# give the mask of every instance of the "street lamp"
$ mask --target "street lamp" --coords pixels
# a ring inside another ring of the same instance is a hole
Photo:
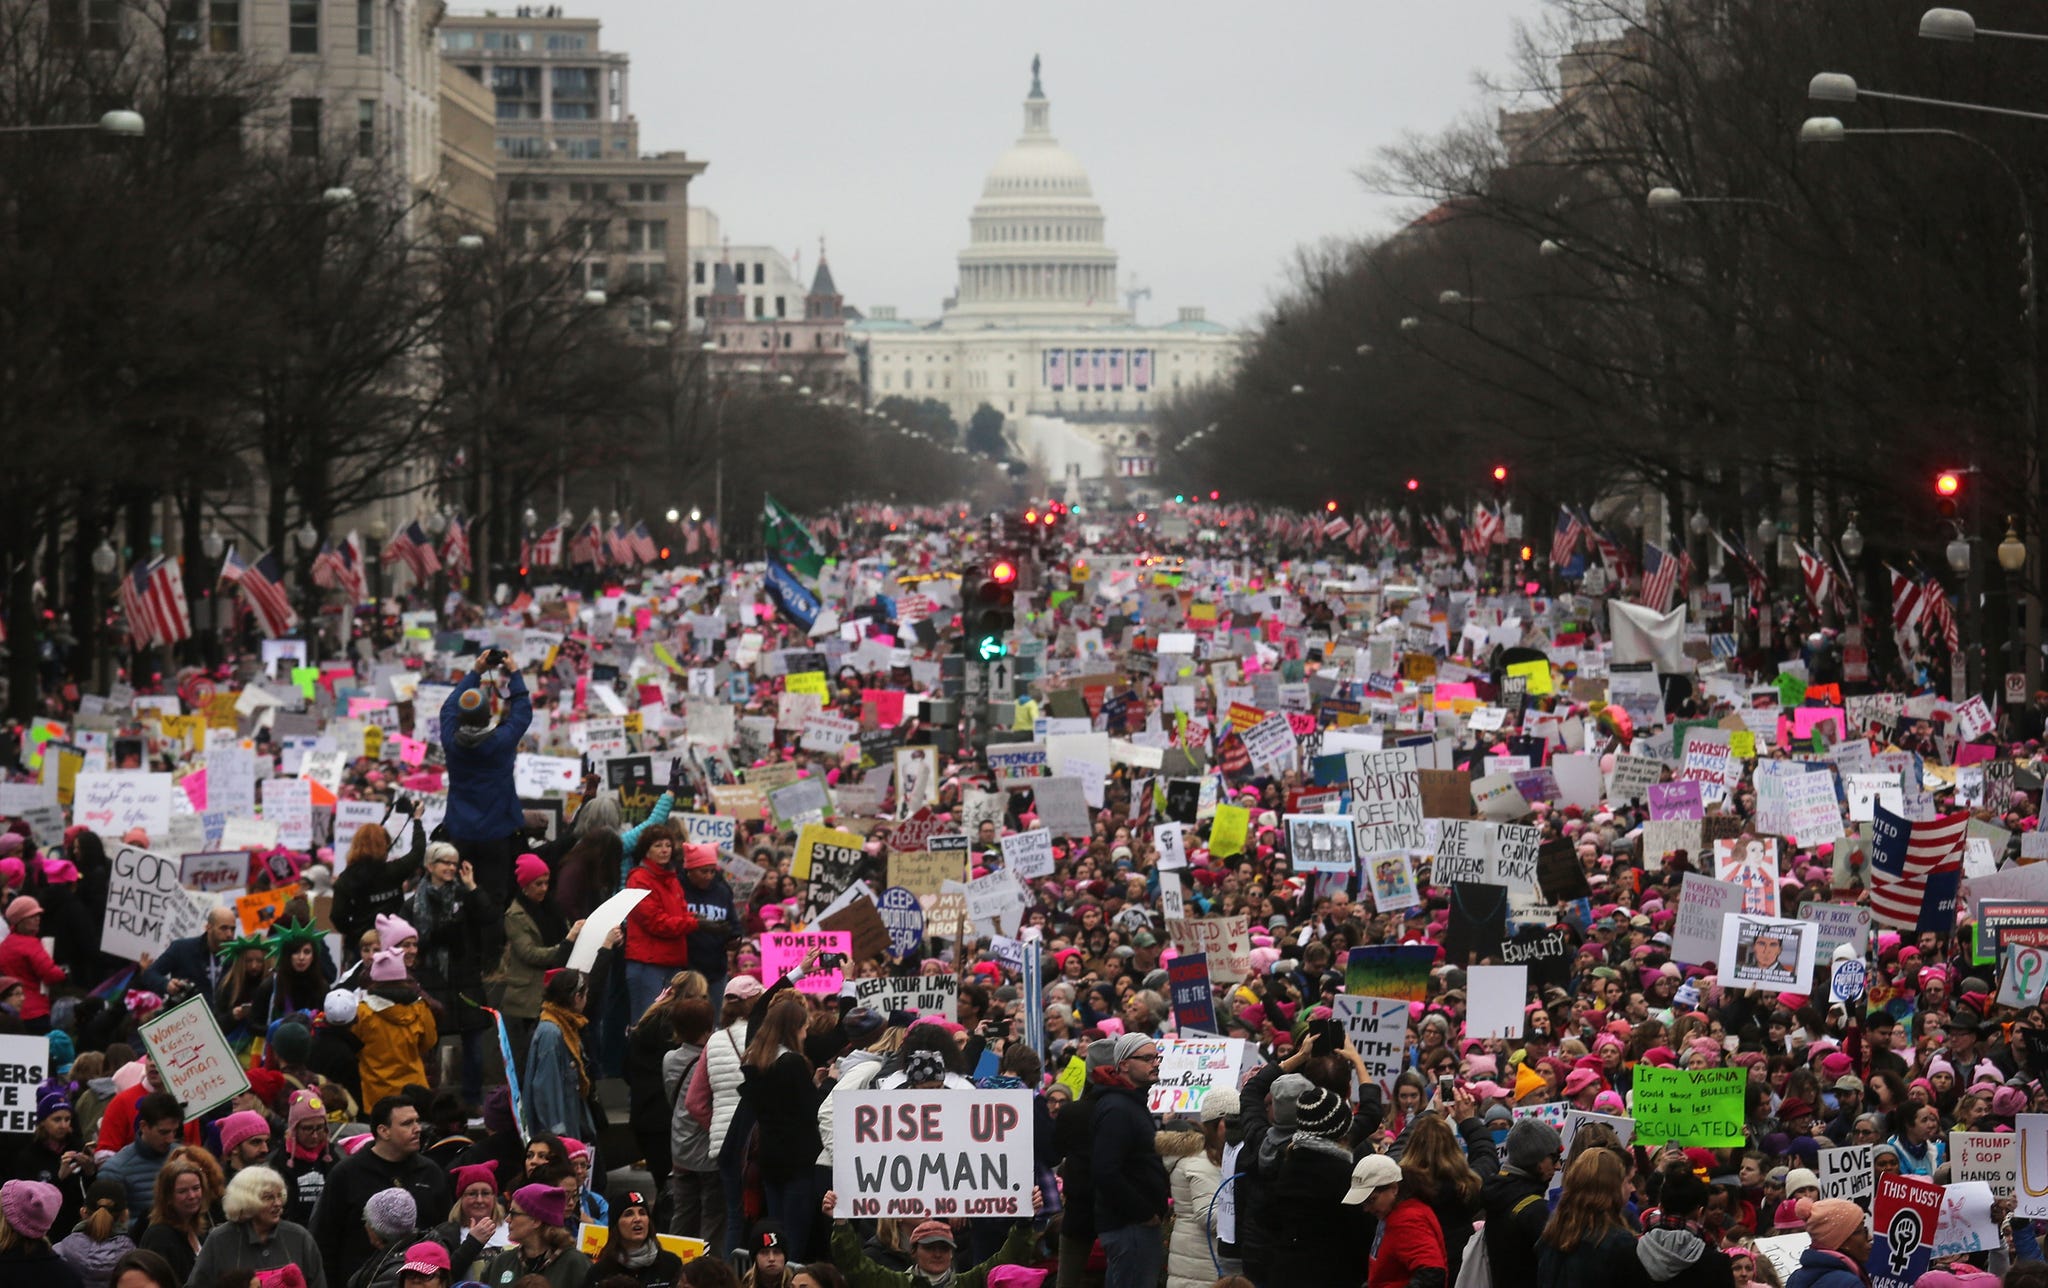
[[[1945,548],[1945,556],[1951,568],[1959,574],[1967,573],[1971,564],[1971,554],[1970,543],[1959,530]]]
[[[480,234],[464,234],[455,240],[456,248],[466,253],[476,253],[482,251],[486,245],[485,240]]]
[[[221,558],[225,544],[223,539],[217,531],[209,528],[201,538],[202,550],[208,560],[216,561]]]
[[[2007,533],[1996,549],[1996,557],[2001,568],[2008,573],[2017,573],[2024,567],[2027,556],[2027,548],[2016,532],[2017,523],[2016,516],[2008,515]]]
[[[1554,258],[1567,252],[1568,248],[1567,244],[1560,240],[1546,238],[1539,244],[1538,251],[1541,256]]]
[[[141,114],[131,110],[119,109],[105,112],[94,122],[0,127],[0,134],[16,134],[95,131],[114,137],[142,137],[145,133],[145,120]]]
[[[2048,121],[2048,114],[2017,109],[1874,90],[1859,86],[1854,77],[1843,73],[1823,72],[1815,75],[1809,82],[1809,98],[1814,101],[1836,103],[1853,103],[1865,98],[1966,111],[2033,121]]]
[[[1689,526],[1692,533],[1698,536],[1705,536],[1712,526],[1702,510],[1696,509],[1689,519]]]
[[[1932,8],[1924,12],[1919,25],[1919,35],[1923,38],[1954,43],[1973,43],[1975,38],[1980,35],[1998,38],[2039,42],[2048,41],[2048,35],[2036,33],[1986,29],[1977,26],[1973,16],[1966,11],[1949,8]]]
[[[536,528],[539,521],[539,517],[535,509],[529,505],[522,514],[523,527],[529,532]]]
[[[606,305],[608,301],[608,295],[604,290],[598,289],[585,290],[579,301],[587,307],[600,308]]]
[[[1843,556],[1852,561],[1859,559],[1865,548],[1865,539],[1857,524],[1857,514],[1852,511],[1845,529],[1838,539],[1838,544]]]
[[[352,188],[344,186],[335,186],[323,190],[321,197],[322,204],[334,210],[353,206],[358,196]]]
[[[677,523],[681,517],[679,509],[673,507],[669,507],[665,514],[666,521],[672,525]]]
[[[1646,208],[1659,213],[1674,213],[1689,205],[1751,205],[1769,207],[1783,211],[1785,207],[1779,202],[1765,198],[1734,196],[1691,196],[1670,185],[1650,188],[1645,197]]]
[[[666,336],[672,334],[675,330],[675,324],[669,319],[662,318],[652,321],[649,328],[651,332],[657,335]]]
[[[118,554],[104,538],[91,553],[91,564],[96,573],[104,577],[113,575],[118,563]]]
[[[785,389],[795,384],[793,377],[786,373],[778,375],[777,384]]]
[[[694,505],[689,512],[689,518],[692,523],[700,522],[702,517],[700,508]]]
[[[318,531],[308,517],[296,531],[296,535],[301,548],[310,549],[318,539]]]
[[[1422,321],[1419,317],[1411,315],[1401,318],[1398,325],[1403,332],[1411,332],[1421,329]]]
[[[1759,548],[1767,550],[1776,540],[1779,533],[1778,523],[1767,516],[1759,521],[1755,534],[1758,542]]]

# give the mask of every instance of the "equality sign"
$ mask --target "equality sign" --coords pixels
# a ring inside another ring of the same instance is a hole
[[[1943,1199],[1943,1187],[1925,1178],[1903,1174],[1889,1174],[1878,1178],[1871,1216],[1873,1237],[1867,1267],[1872,1288],[1911,1288],[1929,1268]]]
[[[839,1200],[833,1216],[879,1218],[1023,1217],[1032,1213],[1031,1190],[1035,1182],[1030,1091],[1022,1090],[866,1090],[846,1092],[835,1105],[833,1187]]]
[[[240,1062],[203,997],[196,997],[160,1012],[139,1027],[138,1033],[161,1073],[167,1091],[176,1096],[188,1119],[201,1117],[248,1089],[250,1085]]]

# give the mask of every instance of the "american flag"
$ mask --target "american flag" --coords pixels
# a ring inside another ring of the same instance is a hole
[[[1761,606],[1768,603],[1770,598],[1770,580],[1760,565],[1740,542],[1732,542],[1718,530],[1714,535],[1726,554],[1742,569],[1747,583],[1749,599],[1752,606]]]
[[[276,638],[289,632],[297,626],[298,620],[283,584],[283,569],[274,552],[265,551],[252,563],[243,560],[236,546],[230,545],[224,557],[220,580],[232,582],[239,587],[244,602],[251,610],[267,638]]]
[[[1922,585],[1924,634],[1930,643],[1938,640],[1952,656],[1961,652],[1958,624],[1953,606],[1937,581],[1930,577]]]
[[[351,603],[362,601],[365,593],[365,571],[360,539],[356,532],[352,531],[338,548],[332,541],[324,542],[312,565],[311,574],[314,583],[324,588],[340,590]]]
[[[569,541],[568,562],[573,565],[582,564],[601,566],[603,557],[603,544],[597,519],[593,516],[577,529]]]
[[[613,566],[628,567],[637,562],[637,552],[631,541],[629,533],[622,521],[603,533],[604,547],[607,561]]]
[[[440,570],[441,565],[429,536],[415,519],[405,524],[394,534],[382,553],[382,561],[387,564],[401,559],[412,571],[417,582],[424,585]]]
[[[1482,548],[1504,541],[1506,528],[1503,519],[1498,511],[1483,504],[1477,505],[1473,527]]]
[[[1340,515],[1334,515],[1321,525],[1321,532],[1324,539],[1335,540],[1343,537],[1350,531],[1352,526],[1349,520]]]
[[[1552,568],[1561,568],[1570,560],[1581,538],[1585,533],[1585,526],[1576,514],[1568,507],[1560,506],[1550,557]]]
[[[1408,544],[1404,534],[1391,511],[1381,511],[1377,517],[1375,529],[1378,539],[1384,544],[1390,547],[1403,550],[1407,549]]]
[[[450,516],[441,547],[441,562],[450,573],[458,576],[467,574],[471,568],[471,551],[466,521],[461,516]]]
[[[1617,579],[1625,579],[1628,571],[1628,560],[1621,546],[1606,533],[1592,523],[1587,515],[1580,511],[1581,519],[1609,573]]]
[[[1935,820],[1909,821],[1877,805],[1874,812],[1870,904],[1874,922],[1894,929],[1911,930],[1919,924],[1931,878],[1950,873],[1960,873],[1964,840],[1970,815],[1967,809]]]
[[[563,561],[563,532],[560,525],[555,525],[525,542],[522,549],[523,562],[535,567],[551,567],[560,565]]]
[[[1674,553],[1667,553],[1653,543],[1644,541],[1643,577],[1640,589],[1640,601],[1660,613],[1667,610],[1675,593],[1684,587],[1690,568],[1689,555],[1682,549]]]
[[[1921,582],[1908,575],[1886,565],[1891,595],[1891,612],[1895,633],[1903,634],[1915,628],[1927,609],[1926,588]]]
[[[643,563],[650,563],[658,559],[659,551],[644,520],[637,523],[629,535],[635,553]]]
[[[707,518],[702,523],[701,528],[705,545],[709,552],[716,554],[720,549],[720,536],[718,524],[715,520]]]
[[[1369,530],[1367,522],[1359,516],[1353,515],[1350,529],[1344,540],[1349,551],[1355,555],[1360,553]]]
[[[148,562],[136,561],[122,581],[119,592],[119,601],[128,625],[128,634],[140,646],[171,645],[189,637],[192,632],[179,565],[168,556],[158,556]]]
[[[1437,544],[1446,552],[1454,555],[1458,552],[1458,548],[1442,521],[1434,516],[1427,516],[1422,521],[1424,529]]]
[[[688,556],[695,556],[699,551],[701,538],[697,524],[686,520],[681,524],[684,552]]]
[[[1794,547],[1798,558],[1807,595],[1816,609],[1824,611],[1836,598],[1835,572],[1826,559],[1811,552],[1804,545],[1795,543]]]

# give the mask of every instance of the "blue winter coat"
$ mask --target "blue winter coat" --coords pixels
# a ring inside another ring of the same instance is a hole
[[[1851,1268],[1849,1260],[1841,1254],[1808,1247],[1800,1256],[1799,1267],[1787,1282],[1786,1288],[1869,1288],[1868,1277]]]
[[[532,720],[531,702],[521,675],[515,671],[510,675],[507,707],[497,726],[468,744],[458,738],[461,694],[478,687],[479,675],[473,672],[464,676],[447,698],[440,713],[440,736],[448,767],[448,806],[445,821],[447,836],[456,841],[493,841],[516,835],[525,826],[514,779],[514,764],[518,746]]]

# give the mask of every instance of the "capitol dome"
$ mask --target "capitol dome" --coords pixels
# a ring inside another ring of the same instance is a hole
[[[1032,85],[1024,104],[1024,132],[987,173],[980,200],[970,214],[970,244],[959,254],[959,282],[955,301],[942,322],[949,329],[1100,326],[1130,322],[1118,292],[1116,252],[1105,241],[1105,219],[1084,166],[1050,133],[1050,106],[1039,77],[1039,62],[1034,57]]]

